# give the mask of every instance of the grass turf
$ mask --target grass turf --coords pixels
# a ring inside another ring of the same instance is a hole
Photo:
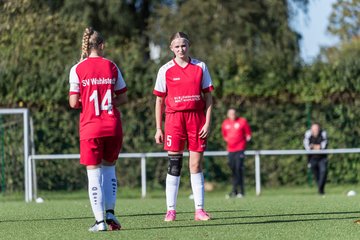
[[[355,220],[360,218],[360,196],[347,197],[346,192],[350,187],[331,187],[327,189],[328,193],[324,198],[314,194],[315,189],[303,188],[284,188],[276,190],[264,190],[262,197],[256,197],[251,191],[245,199],[236,199],[224,200],[225,192],[219,191],[206,194],[206,208],[212,216],[212,220],[207,222],[194,222],[193,217],[193,201],[188,199],[188,191],[181,191],[178,200],[178,209],[177,221],[167,223],[163,221],[165,202],[162,192],[154,194],[146,199],[135,198],[130,196],[124,197],[120,188],[117,210],[118,215],[123,227],[123,231],[111,232],[91,233],[87,232],[88,227],[94,222],[86,192],[68,193],[42,193],[45,199],[43,204],[28,203],[5,196],[0,197],[0,231],[1,239],[222,239],[351,239],[359,239],[360,233],[360,225],[354,223]],[[356,186],[351,188],[360,192]]]

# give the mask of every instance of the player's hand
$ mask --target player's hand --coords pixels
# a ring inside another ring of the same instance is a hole
[[[204,125],[199,133],[199,137],[203,139],[207,138],[210,132],[210,128],[209,124],[205,123],[205,125]]]
[[[321,148],[320,144],[315,144],[313,147],[314,150],[321,150]]]
[[[161,144],[163,143],[163,139],[164,139],[163,133],[161,129],[157,129],[156,132],[155,136],[155,140],[157,144]]]

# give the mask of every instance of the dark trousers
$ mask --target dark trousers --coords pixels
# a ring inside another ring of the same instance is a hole
[[[238,192],[238,185],[240,188],[240,193],[245,196],[244,181],[244,162],[245,156],[244,151],[238,151],[236,152],[229,152],[228,155],[228,164],[232,172],[232,178],[233,190],[232,190],[236,195]]]
[[[324,190],[326,182],[327,176],[327,162],[328,164],[327,158],[311,158],[310,160],[311,168],[317,183],[318,188],[318,192],[319,194],[323,194],[325,193]]]

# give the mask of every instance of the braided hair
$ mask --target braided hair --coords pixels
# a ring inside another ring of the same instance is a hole
[[[84,32],[83,34],[82,43],[82,49],[80,61],[86,58],[90,55],[90,50],[93,49],[99,49],[100,43],[101,45],[104,41],[104,40],[100,33],[95,30],[91,27],[87,27]]]

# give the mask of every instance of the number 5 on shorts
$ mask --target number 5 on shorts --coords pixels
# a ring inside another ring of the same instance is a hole
[[[171,135],[167,135],[166,140],[167,146],[170,147],[171,147],[172,143],[172,138],[171,140],[172,136]]]

